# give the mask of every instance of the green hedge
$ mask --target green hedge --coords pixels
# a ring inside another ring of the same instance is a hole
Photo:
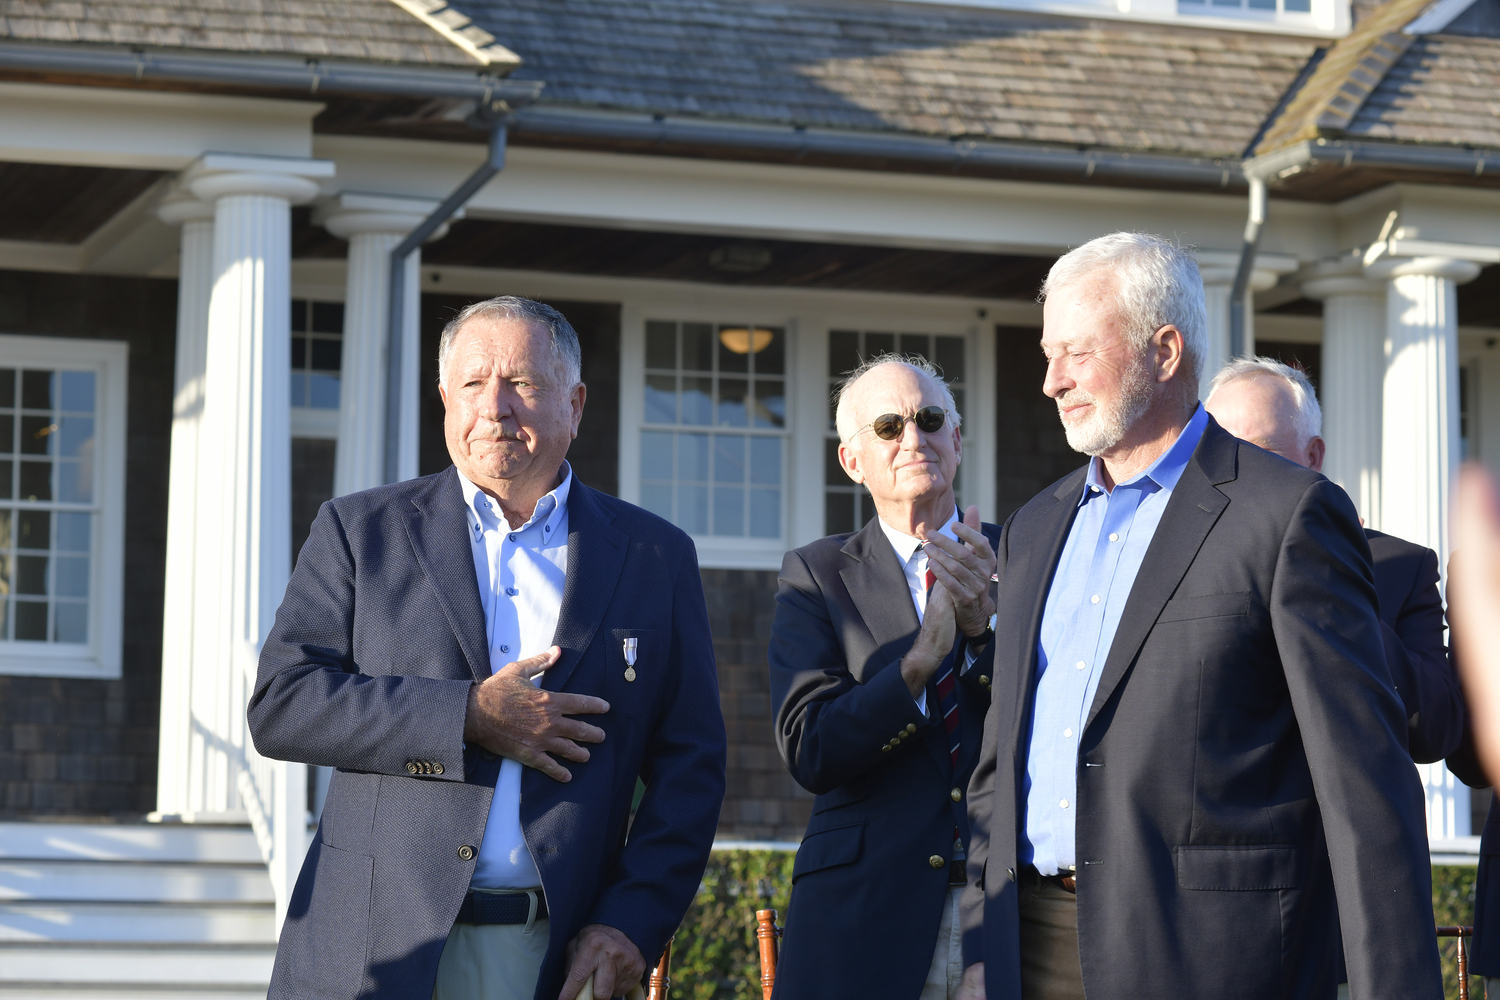
[[[732,850],[713,853],[700,889],[675,939],[672,969],[672,996],[681,1000],[760,1000],[758,944],[755,935],[755,911],[769,906],[785,917],[794,855],[791,851]],[[1439,925],[1472,924],[1476,868],[1472,866],[1433,866],[1433,896],[1435,920]],[[1454,940],[1444,939],[1442,950],[1446,997],[1457,998],[1457,981]],[[1484,997],[1482,979],[1471,978],[1471,997]]]

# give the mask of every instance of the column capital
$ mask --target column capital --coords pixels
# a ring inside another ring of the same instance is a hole
[[[1238,270],[1240,251],[1200,250],[1193,253],[1199,264],[1200,274],[1205,285],[1232,285]],[[1276,285],[1282,275],[1297,270],[1298,260],[1294,257],[1282,254],[1257,253],[1252,268],[1248,289],[1253,292],[1267,290]]]
[[[177,190],[167,196],[156,206],[156,214],[161,221],[170,225],[179,225],[194,221],[211,221],[214,217],[214,207],[212,203],[196,198],[186,191]]]
[[[313,212],[313,223],[326,227],[334,236],[344,239],[367,233],[382,233],[403,236],[421,224],[439,205],[438,200],[354,193],[345,193],[318,205]],[[433,233],[428,242],[439,239],[449,231],[446,222]],[[464,218],[461,208],[452,218]]]
[[[1352,251],[1339,257],[1325,258],[1299,272],[1298,279],[1303,294],[1309,298],[1319,300],[1337,296],[1364,295],[1374,296],[1384,294],[1385,284],[1367,276],[1359,252]]]
[[[277,157],[208,153],[190,166],[184,175],[184,184],[194,196],[210,202],[225,196],[240,194],[260,194],[283,198],[294,205],[304,203],[316,197],[319,191],[317,179],[332,177],[334,173],[333,161]]]
[[[1482,266],[1472,261],[1443,256],[1429,256],[1407,257],[1382,255],[1364,266],[1364,274],[1372,279],[1382,280],[1411,275],[1419,275],[1443,278],[1459,285],[1477,278]]]

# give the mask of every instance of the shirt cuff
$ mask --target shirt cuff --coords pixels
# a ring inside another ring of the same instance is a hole
[[[915,698],[915,702],[918,709],[924,716],[927,714],[926,697],[925,687],[920,694]]]

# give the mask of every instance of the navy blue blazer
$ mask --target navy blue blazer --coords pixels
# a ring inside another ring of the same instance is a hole
[[[462,734],[469,689],[492,672],[458,473],[451,468],[435,475],[333,499],[319,511],[264,648],[248,716],[255,747],[266,757],[336,767],[315,838],[292,895],[270,988],[270,998],[430,997],[441,952],[472,877],[499,769],[500,758],[464,744]],[[575,482],[569,494],[568,576],[555,636],[562,660],[544,675],[543,687],[604,697],[610,713],[587,718],[607,733],[585,764],[567,763],[573,780],[562,784],[529,767],[523,773],[521,823],[549,902],[551,936],[534,996],[551,1000],[563,986],[565,946],[584,924],[601,923],[623,930],[652,964],[679,923],[702,879],[724,795],[726,742],[706,609],[694,547],[684,532],[647,512]],[[637,680],[627,683],[622,646],[626,637],[638,639]],[[647,786],[632,823],[628,822],[638,775]]]
[[[769,652],[770,678],[778,747],[795,781],[815,795],[812,816],[795,860],[784,946],[777,967],[774,1000],[822,1000],[835,997],[917,997],[931,962],[948,887],[955,828],[966,845],[969,837],[963,791],[976,761],[989,697],[989,658],[982,655],[959,682],[960,754],[956,767],[951,761],[946,728],[938,719],[933,692],[928,695],[930,718],[920,713],[897,667],[913,643],[920,627],[903,570],[877,518],[857,533],[830,536],[788,553],[783,562]],[[1000,527],[982,525],[992,546],[998,542]]]
[[[1090,995],[1119,1000],[1195,997],[1241,1000],[1332,998],[1336,989],[1335,913],[1342,928],[1353,995],[1438,999],[1443,994],[1432,912],[1424,796],[1407,750],[1407,718],[1387,669],[1369,548],[1347,494],[1321,476],[1232,437],[1211,421],[1170,499],[1129,596],[1079,739],[1076,814],[1078,934],[1084,984]],[[1021,961],[1016,877],[1024,825],[1026,740],[1036,688],[1036,643],[1048,589],[1085,483],[1082,468],[1031,500],[1009,521],[1001,544],[994,697],[970,791],[974,879],[964,901],[965,961],[983,961],[989,997],[1019,996]]]

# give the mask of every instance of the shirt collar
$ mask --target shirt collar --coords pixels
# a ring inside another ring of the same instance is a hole
[[[540,499],[531,517],[522,526],[507,531],[521,532],[539,524],[544,528],[549,540],[565,515],[573,476],[570,465],[565,460],[561,468],[563,475],[562,482]],[[505,524],[492,500],[459,470],[455,469],[459,477],[467,511],[482,526],[498,521]]]
[[[877,517],[881,529],[893,547],[898,558],[903,565],[909,562],[914,552],[923,545],[922,540],[893,528]],[[954,513],[938,532],[958,541],[953,527],[959,520],[956,506]]]
[[[1160,490],[1170,491],[1174,489],[1190,460],[1206,427],[1208,414],[1200,402],[1192,416],[1173,444],[1151,466],[1128,481],[1117,486],[1132,486],[1148,479]],[[1084,492],[1079,500],[1080,506],[1104,491],[1100,470],[1102,460],[1096,456],[1090,459]]]

